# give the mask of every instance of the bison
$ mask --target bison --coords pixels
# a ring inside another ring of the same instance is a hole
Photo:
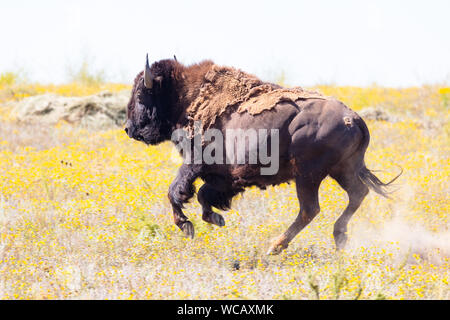
[[[300,89],[287,89],[274,84],[264,82],[253,76],[232,68],[218,67],[210,60],[188,66],[181,64],[176,58],[157,61],[150,66],[147,58],[145,69],[136,76],[127,108],[127,118],[125,130],[129,137],[149,145],[155,145],[168,140],[173,140],[174,132],[191,128],[192,120],[207,120],[207,126],[185,137],[193,141],[200,136],[202,142],[195,144],[188,156],[184,155],[184,160],[192,160],[196,147],[200,153],[208,147],[203,138],[207,130],[213,130],[226,138],[234,130],[242,133],[251,130],[270,130],[278,135],[264,134],[257,136],[271,151],[271,155],[277,163],[275,173],[263,174],[261,170],[267,164],[258,159],[250,164],[248,160],[258,146],[250,141],[251,135],[247,135],[240,143],[240,147],[244,146],[244,161],[218,161],[214,163],[201,161],[184,161],[169,189],[168,195],[173,211],[174,221],[187,237],[194,237],[194,227],[182,211],[183,205],[196,193],[192,183],[199,177],[205,182],[199,190],[197,196],[202,208],[202,217],[204,221],[221,227],[225,225],[224,217],[213,211],[213,207],[223,210],[230,208],[232,198],[249,186],[265,187],[295,180],[300,207],[298,216],[285,232],[273,241],[267,253],[276,254],[285,249],[294,237],[313,220],[320,210],[318,192],[321,181],[329,175],[347,192],[349,201],[343,213],[336,221],[333,232],[336,248],[343,248],[347,240],[347,224],[368,193],[370,189],[387,198],[387,188],[401,173],[387,183],[383,183],[365,166],[364,157],[370,138],[367,126],[358,114],[339,101]],[[219,139],[225,157],[236,151],[236,145],[229,145]]]

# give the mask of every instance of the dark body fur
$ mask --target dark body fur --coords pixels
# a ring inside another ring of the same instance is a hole
[[[203,220],[221,226],[225,224],[223,217],[212,210],[212,206],[224,210],[230,207],[232,198],[247,187],[255,185],[261,188],[295,180],[297,192],[300,203],[300,211],[297,218],[287,231],[275,240],[268,252],[276,253],[287,247],[289,243],[319,212],[318,191],[321,181],[330,174],[349,195],[349,204],[335,225],[334,236],[337,248],[342,248],[346,241],[347,223],[371,188],[380,194],[386,196],[385,188],[390,183],[383,183],[367,169],[364,163],[364,155],[369,143],[369,132],[363,120],[353,111],[337,100],[303,99],[294,103],[282,102],[272,108],[257,115],[235,112],[238,106],[231,107],[219,117],[212,127],[219,130],[226,136],[226,129],[279,129],[279,172],[274,175],[260,175],[261,164],[183,164],[169,189],[169,199],[173,207],[175,224],[188,236],[194,237],[194,226],[182,212],[183,204],[189,200],[194,194],[193,182],[199,177],[206,182],[199,190],[198,199],[203,209]],[[186,110],[199,93],[205,74],[213,64],[209,61],[186,67],[174,60],[162,60],[153,64],[150,69],[153,76],[153,85],[150,90],[144,84],[142,71],[136,78],[128,108],[128,119],[125,130],[130,137],[148,144],[156,144],[170,139],[173,130],[185,127],[188,122]]]

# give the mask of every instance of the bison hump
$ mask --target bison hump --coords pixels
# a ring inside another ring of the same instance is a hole
[[[193,133],[195,121],[201,121],[202,131],[213,125],[217,118],[227,111],[243,113],[247,112],[253,115],[256,115],[273,108],[281,102],[286,101],[294,103],[300,99],[307,99],[311,98],[326,99],[326,97],[317,92],[309,91],[299,87],[291,88],[284,88],[278,85],[264,82],[254,76],[234,68],[212,65],[209,71],[205,74],[203,83],[198,95],[186,110],[189,121],[187,128],[189,132]]]

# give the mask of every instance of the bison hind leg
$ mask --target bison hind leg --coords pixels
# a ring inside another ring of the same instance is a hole
[[[330,174],[331,177],[336,180],[343,189],[347,192],[349,200],[348,204],[344,211],[335,223],[333,234],[337,250],[343,249],[347,241],[347,226],[350,219],[359,207],[366,196],[369,192],[369,188],[365,185],[358,175],[358,168],[364,167],[364,163],[356,165],[350,162],[350,164],[346,163],[333,170]]]
[[[219,214],[213,211],[212,206],[221,210],[228,210],[231,205],[231,201],[233,197],[236,193],[231,191],[220,191],[215,189],[211,184],[205,183],[199,190],[197,195],[199,203],[202,205],[202,209],[203,211],[202,216],[203,220],[209,223],[217,225],[221,227],[225,225],[225,221],[223,217]]]
[[[284,233],[274,240],[271,246],[267,252],[267,254],[279,254],[282,250],[286,249],[295,236],[309,224],[320,211],[319,198],[319,188],[322,181],[326,175],[320,171],[307,170],[306,172],[310,172],[310,175],[300,175],[296,177],[296,186],[297,194],[300,204],[300,212],[295,220]],[[311,166],[306,167],[311,169]]]

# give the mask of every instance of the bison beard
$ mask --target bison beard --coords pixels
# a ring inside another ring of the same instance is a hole
[[[200,163],[183,163],[170,187],[168,196],[173,209],[175,224],[189,237],[194,237],[194,227],[182,211],[183,206],[195,193],[193,183],[198,177],[206,181],[198,193],[198,200],[202,207],[204,221],[220,226],[226,225],[223,217],[212,210],[213,207],[223,210],[230,209],[232,198],[249,186],[264,187],[294,180],[300,205],[300,211],[296,219],[288,229],[273,242],[268,252],[274,254],[286,248],[290,242],[319,212],[318,192],[321,181],[329,174],[348,193],[349,204],[335,223],[333,233],[337,249],[342,249],[347,239],[347,224],[371,188],[382,196],[387,196],[387,188],[400,174],[388,183],[381,182],[364,164],[364,155],[369,143],[369,132],[363,120],[354,112],[339,101],[299,88],[287,89],[274,84],[263,82],[256,77],[235,69],[217,66],[208,61],[186,67],[174,59],[155,62],[151,67],[147,63],[144,72],[139,73],[135,79],[127,114],[128,118],[125,130],[130,137],[152,145],[170,139],[175,130],[183,128],[192,133],[192,123],[199,119],[202,123],[202,129],[217,129],[225,135],[228,130],[244,129],[265,130],[279,130],[279,171],[273,175],[260,175],[261,163],[254,164],[218,163],[208,164]],[[228,153],[225,145],[224,154]]]

